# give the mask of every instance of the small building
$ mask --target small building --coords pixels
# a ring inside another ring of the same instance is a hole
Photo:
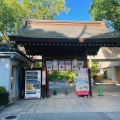
[[[88,59],[92,59],[90,60],[99,62],[100,68],[103,70],[101,71],[103,75],[104,70],[107,70],[107,79],[111,80],[111,82],[116,84],[119,83],[120,83],[120,47],[101,47],[98,52],[97,55],[93,56],[88,56]]]
[[[9,98],[10,102],[12,102],[17,99],[21,97],[22,97],[22,92],[24,89],[24,85],[23,87],[24,81],[24,69],[29,67],[29,66],[33,61],[29,58],[16,47],[15,48],[15,44],[0,44],[0,86],[4,86],[9,93]]]

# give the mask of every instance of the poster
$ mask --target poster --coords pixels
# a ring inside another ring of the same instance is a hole
[[[85,68],[81,68],[80,70],[76,70],[76,76],[75,80],[76,84],[76,95],[89,95],[90,91],[89,93],[89,85],[88,74],[88,70]]]
[[[59,70],[65,70],[65,61],[59,61]]]

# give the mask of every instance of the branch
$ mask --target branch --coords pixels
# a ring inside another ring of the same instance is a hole
[[[8,42],[8,38],[6,37],[2,31],[0,31],[2,35],[2,36],[6,41],[7,42]]]

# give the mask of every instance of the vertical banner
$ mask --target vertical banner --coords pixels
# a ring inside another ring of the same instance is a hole
[[[65,70],[65,61],[59,61],[59,70]]]
[[[78,66],[79,68],[83,68],[84,64],[84,61],[78,61]]]
[[[85,68],[81,68],[80,70],[76,70],[76,79],[75,77],[76,85],[76,93],[77,97],[79,95],[89,95],[90,94],[89,87],[88,73],[88,70]]]
[[[47,69],[48,71],[52,70],[52,61],[46,61]]]
[[[56,62],[53,64],[53,70],[58,70],[58,61],[54,61]]]
[[[71,70],[71,61],[65,61],[65,70]]]

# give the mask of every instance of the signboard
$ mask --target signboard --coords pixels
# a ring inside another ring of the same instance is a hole
[[[81,68],[80,70],[76,70],[76,79],[75,77],[76,85],[76,93],[77,97],[79,95],[89,95],[90,91],[89,93],[89,85],[88,74],[88,70],[85,68]]]

